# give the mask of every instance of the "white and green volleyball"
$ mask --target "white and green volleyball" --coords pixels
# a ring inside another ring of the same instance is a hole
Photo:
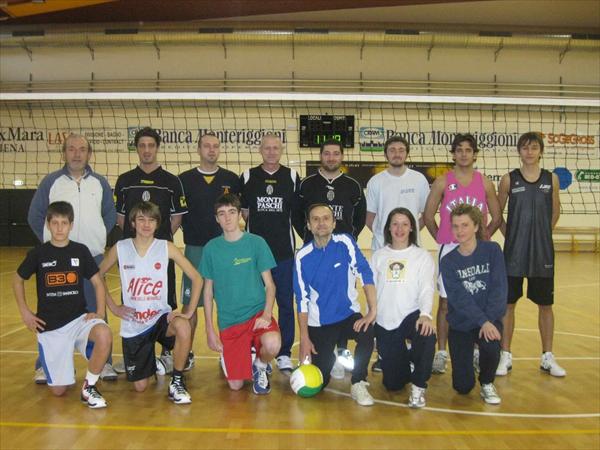
[[[322,389],[323,383],[323,377],[319,368],[312,364],[301,364],[292,374],[290,378],[290,384],[293,391],[298,395],[305,398],[314,396]]]

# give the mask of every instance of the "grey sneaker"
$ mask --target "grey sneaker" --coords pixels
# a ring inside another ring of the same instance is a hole
[[[120,360],[122,361],[119,361],[112,366],[114,371],[118,374],[122,374],[126,372],[125,366],[124,364],[124,360]]]
[[[496,376],[506,376],[512,368],[512,353],[507,351],[501,351],[500,358],[498,366],[496,370]]]
[[[47,379],[44,371],[42,367],[40,367],[35,370],[34,375],[34,380],[35,384],[39,384],[42,385],[47,384]]]
[[[172,373],[173,369],[173,359],[172,352],[170,351],[165,351],[159,358],[162,363],[164,366],[164,370],[165,374],[169,374]]]
[[[369,386],[369,383],[365,381],[360,381],[351,385],[351,396],[359,405],[364,406],[372,406],[374,403],[374,399],[367,390],[367,386]]]
[[[540,369],[546,372],[553,376],[558,377],[562,377],[566,376],[566,370],[561,367],[556,361],[552,352],[546,352],[542,354]]]
[[[335,379],[344,379],[345,375],[345,372],[344,367],[337,359],[330,373],[331,377]]]
[[[480,395],[484,402],[488,404],[497,405],[501,403],[501,399],[499,396],[493,383],[489,383],[487,384],[482,384],[481,387]]]
[[[448,353],[444,350],[440,350],[435,353],[432,366],[432,373],[441,374],[445,373],[448,356]]]
[[[118,377],[118,376],[117,372],[113,369],[112,365],[108,363],[106,363],[103,368],[100,374],[100,379],[104,381],[116,381]]]
[[[352,353],[347,349],[338,349],[337,361],[342,365],[347,372],[352,372],[354,368],[354,359]]]
[[[408,406],[412,408],[423,408],[426,404],[425,395],[426,389],[418,387],[414,385],[411,385],[411,390],[408,402]]]
[[[289,356],[285,355],[283,355],[276,358],[277,368],[278,366],[279,371],[288,376],[290,376],[293,370],[293,365],[291,360]]]

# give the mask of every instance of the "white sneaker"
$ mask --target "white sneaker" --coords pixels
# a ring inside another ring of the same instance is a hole
[[[182,377],[178,379],[172,378],[170,382],[168,392],[168,396],[174,403],[179,404],[188,404],[192,402],[191,397],[186,388],[185,383]]]
[[[482,384],[481,387],[480,395],[484,402],[488,404],[496,405],[501,403],[501,399],[499,396],[493,383],[489,383],[487,384]]]
[[[478,373],[480,372],[480,368],[479,361],[480,355],[479,348],[474,348],[473,359],[473,367],[475,372]]]
[[[548,373],[553,376],[558,377],[562,377],[566,376],[566,370],[561,367],[556,361],[552,352],[546,352],[542,354],[540,369]]]
[[[288,376],[290,376],[293,370],[293,365],[291,360],[289,356],[283,355],[276,358],[276,361],[278,369],[284,374]]]
[[[95,385],[90,386],[85,379],[81,391],[81,401],[87,404],[91,409],[103,408],[107,406],[107,402],[106,401],[98,390]]]
[[[112,367],[114,371],[118,374],[122,374],[126,372],[125,366],[124,364],[124,360],[121,360],[114,364],[113,365]]]
[[[42,367],[40,367],[35,370],[34,375],[34,380],[35,384],[41,384],[39,385],[47,384],[47,379],[44,371]]]
[[[360,381],[351,385],[351,396],[359,405],[364,406],[370,406],[374,404],[374,399],[367,390],[367,386],[369,386],[369,383],[365,381]]]
[[[172,373],[173,369],[173,359],[172,352],[170,351],[165,351],[159,358],[162,363],[164,367],[165,374],[169,374]]]
[[[441,374],[445,373],[448,356],[448,353],[444,350],[440,350],[435,353],[432,366],[432,373]]]
[[[496,370],[496,376],[507,376],[508,372],[512,370],[512,353],[508,351],[503,351],[502,349],[500,356],[499,364]]]
[[[414,385],[411,385],[411,390],[408,402],[408,406],[412,408],[423,408],[426,404],[425,395],[426,389],[418,387]]]
[[[336,361],[330,373],[331,377],[335,379],[344,379],[345,375],[345,372],[344,367],[336,358]]]
[[[113,369],[112,365],[108,363],[106,363],[103,368],[100,374],[100,379],[104,381],[116,381],[118,377],[118,376],[117,372]]]
[[[354,368],[354,361],[352,353],[347,349],[338,349],[338,353],[337,360],[344,368],[348,372],[352,372]]]

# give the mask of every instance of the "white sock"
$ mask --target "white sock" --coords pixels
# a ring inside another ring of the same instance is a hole
[[[90,386],[94,386],[97,382],[99,378],[100,374],[94,374],[92,373],[88,370],[86,374],[85,380],[86,380],[88,385]]]
[[[266,369],[267,365],[267,363],[262,361],[258,356],[255,360],[254,364],[255,364],[257,368],[262,369]]]

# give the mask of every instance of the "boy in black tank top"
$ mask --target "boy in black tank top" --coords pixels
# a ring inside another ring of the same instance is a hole
[[[504,251],[508,280],[508,308],[503,320],[504,328],[501,357],[496,375],[506,375],[512,368],[512,356],[510,348],[515,322],[514,313],[517,300],[523,295],[523,280],[526,276],[528,281],[527,297],[537,304],[539,309],[539,326],[542,344],[541,369],[553,376],[562,377],[566,375],[566,371],[555,361],[552,351],[554,324],[554,316],[552,307],[554,294],[554,251],[552,237],[552,230],[556,224],[560,214],[559,183],[556,175],[540,167],[540,161],[544,147],[543,139],[538,133],[530,132],[522,135],[519,139],[517,147],[522,164],[521,168],[504,175],[500,183],[498,196],[502,210],[508,200],[508,212],[507,221],[502,223],[501,229],[505,237]]]

